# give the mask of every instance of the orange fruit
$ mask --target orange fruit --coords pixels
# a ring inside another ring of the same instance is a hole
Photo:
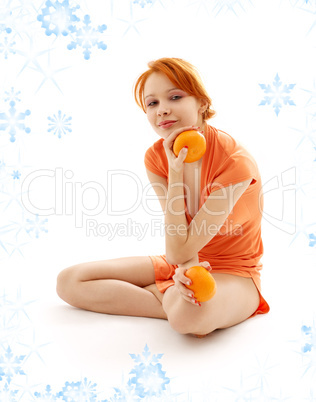
[[[181,133],[177,136],[174,142],[173,147],[173,152],[177,157],[180,151],[180,150],[186,146],[188,147],[188,150],[186,158],[183,162],[190,163],[195,162],[201,158],[204,154],[206,150],[206,141],[204,136],[195,130],[189,130]]]
[[[216,291],[216,283],[213,277],[208,270],[203,267],[199,266],[194,266],[185,271],[185,276],[191,279],[193,285],[186,285],[186,287],[192,290],[197,301],[202,302],[208,301],[215,295]]]

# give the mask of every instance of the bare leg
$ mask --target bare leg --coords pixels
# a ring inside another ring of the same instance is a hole
[[[110,314],[136,316],[168,319],[171,326],[178,332],[184,334],[190,333],[200,335],[209,333],[219,328],[226,328],[237,324],[247,319],[257,309],[259,302],[259,294],[252,280],[253,279],[224,274],[213,274],[217,284],[217,293],[210,301],[203,303],[201,307],[196,306],[184,300],[175,286],[170,287],[163,295],[159,292],[155,284],[154,269],[150,257],[130,257],[79,264],[66,269],[59,274],[57,284],[57,292],[62,299],[76,307],[97,312]]]
[[[150,257],[144,257],[130,257],[101,261],[80,264],[67,268],[60,273],[57,280],[57,293],[66,302],[76,307],[96,312],[120,315],[137,316],[167,319],[167,317],[158,298],[152,288],[156,287],[155,282],[154,268]]]
[[[255,311],[259,304],[259,294],[251,278],[245,278],[231,275],[214,273],[213,275],[217,285],[217,291],[214,297],[209,301],[201,304],[201,307],[192,304],[184,300],[175,286],[168,288],[163,297],[163,307],[167,314],[170,325],[178,332],[185,334],[189,333],[193,334],[202,335],[207,334],[217,329],[230,327],[239,323],[250,317]]]

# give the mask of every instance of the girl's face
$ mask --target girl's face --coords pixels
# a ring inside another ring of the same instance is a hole
[[[163,138],[167,138],[175,129],[187,126],[197,126],[202,128],[203,122],[202,114],[206,107],[206,102],[188,94],[182,90],[175,87],[169,79],[163,73],[152,73],[148,78],[145,84],[144,91],[144,96],[148,121],[151,125],[156,133]]]

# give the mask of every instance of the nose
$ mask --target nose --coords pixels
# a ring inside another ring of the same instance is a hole
[[[158,109],[157,112],[158,116],[165,116],[170,114],[170,109],[166,106],[162,104],[160,104]]]

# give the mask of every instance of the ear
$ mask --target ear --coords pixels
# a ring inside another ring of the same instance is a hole
[[[207,101],[208,100],[202,99],[199,100],[200,105],[199,112],[202,114],[208,109],[209,105]]]

